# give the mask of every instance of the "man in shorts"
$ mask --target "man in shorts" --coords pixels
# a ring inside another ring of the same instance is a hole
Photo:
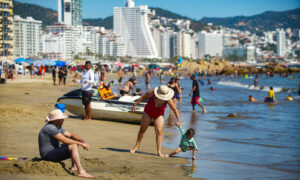
[[[195,106],[196,104],[200,106],[202,109],[204,114],[206,111],[206,110],[203,106],[199,101],[200,94],[199,90],[199,86],[197,81],[194,74],[193,76],[192,74],[191,79],[192,81],[193,79],[192,90],[190,93],[190,96],[193,95],[191,101],[191,103],[193,108],[193,112],[195,112]]]
[[[78,146],[82,146],[84,150],[89,150],[90,146],[83,139],[76,135],[66,130],[62,127],[64,120],[68,115],[63,114],[59,108],[50,112],[46,119],[47,124],[41,129],[38,139],[39,147],[40,154],[42,159],[47,161],[58,162],[71,158],[72,160],[72,166],[71,171],[78,171],[78,177],[91,178],[94,177],[89,174],[83,169],[81,164],[79,155]]]
[[[94,83],[94,73],[92,69],[91,68],[91,63],[90,61],[86,61],[85,64],[85,70],[83,73],[81,80],[78,80],[77,82],[81,84],[82,96],[82,102],[85,108],[85,116],[84,120],[91,120],[91,103],[92,99],[93,91],[92,87]],[[76,83],[76,79],[72,80]]]

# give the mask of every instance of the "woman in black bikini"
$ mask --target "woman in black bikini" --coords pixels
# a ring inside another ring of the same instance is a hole
[[[125,86],[121,89],[120,90],[121,97],[122,96],[130,95],[130,93],[131,89],[133,93],[134,91],[134,82],[137,81],[133,78],[131,78],[123,85]]]

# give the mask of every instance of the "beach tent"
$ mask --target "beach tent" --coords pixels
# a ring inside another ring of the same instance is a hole
[[[66,62],[60,61],[55,61],[56,65],[56,66],[61,67],[66,65]]]
[[[57,63],[53,60],[49,59],[42,59],[41,61],[44,65],[51,66],[55,66],[56,64]]]
[[[26,60],[24,58],[20,57],[21,58],[14,59],[14,62],[18,64],[22,62],[26,62]]]

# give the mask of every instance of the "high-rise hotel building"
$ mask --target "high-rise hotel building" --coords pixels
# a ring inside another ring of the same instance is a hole
[[[147,6],[141,6],[135,7],[135,4],[133,0],[129,0],[124,7],[114,7],[114,16],[113,18],[114,22],[113,27],[114,33],[123,37],[125,45],[125,51],[127,56],[139,58],[157,58],[158,56],[157,50],[150,29],[148,19],[149,14],[150,16],[150,11]]]
[[[41,48],[42,23],[42,21],[40,21],[36,20],[31,17],[26,17],[28,18],[24,19],[17,15],[15,15],[14,18],[14,42],[14,56],[17,57],[27,57],[38,56],[42,49]]]
[[[58,0],[58,22],[61,23],[68,25],[76,26],[78,25],[82,25],[82,12],[81,14],[82,8],[81,0]]]
[[[276,32],[277,48],[277,56],[281,57],[285,57],[286,55],[286,32],[284,30],[280,29],[279,28]]]
[[[5,57],[12,58],[13,56],[13,4],[12,0],[1,0],[0,3],[0,57]]]

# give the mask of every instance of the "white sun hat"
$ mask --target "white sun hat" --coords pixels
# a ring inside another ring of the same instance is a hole
[[[154,93],[157,98],[162,100],[167,101],[173,98],[174,94],[174,93],[173,89],[170,88],[165,85],[161,85],[160,87],[156,87],[154,90]]]
[[[56,109],[52,111],[51,111],[46,118],[46,122],[48,122],[60,119],[64,119],[68,117],[68,116],[63,113],[62,112],[60,109]]]

